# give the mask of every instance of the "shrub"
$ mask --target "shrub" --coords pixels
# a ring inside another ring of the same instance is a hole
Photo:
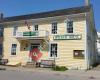
[[[68,70],[68,68],[64,66],[54,66],[53,69],[55,71],[64,71]]]

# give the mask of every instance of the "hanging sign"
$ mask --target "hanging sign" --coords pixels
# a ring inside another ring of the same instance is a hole
[[[29,56],[30,57],[35,61],[37,62],[39,59],[40,58],[42,57],[42,53],[40,52],[38,48],[34,48],[34,49],[30,51]]]
[[[37,36],[38,32],[34,32],[30,31],[31,32],[23,32],[23,36]]]
[[[82,35],[72,34],[67,34],[69,35],[65,34],[67,35],[56,35],[52,38],[55,40],[80,40],[82,37]]]

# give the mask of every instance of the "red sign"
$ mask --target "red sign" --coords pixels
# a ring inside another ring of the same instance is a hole
[[[35,61],[37,62],[39,59],[40,57],[41,59],[42,54],[39,50],[38,48],[34,48],[34,49],[30,51],[29,56],[30,57]]]

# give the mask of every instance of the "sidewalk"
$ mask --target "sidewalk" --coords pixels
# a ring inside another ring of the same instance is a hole
[[[0,69],[2,70],[6,70],[17,71],[53,71],[49,68],[30,68],[19,66],[20,67],[7,66],[0,65]]]
[[[83,78],[90,79],[95,79],[93,80],[97,79],[95,80],[100,80],[100,71],[92,70],[87,71],[83,70],[74,70],[60,71],[52,71],[51,69],[47,68],[32,68],[18,67],[4,66],[0,66],[0,68],[5,68],[7,72],[8,71],[16,71],[20,72],[18,71],[24,72],[24,71],[33,73],[37,73],[48,74],[53,74],[57,76],[64,75],[62,76],[67,76],[72,77],[70,76],[75,77],[77,77],[81,79],[81,78],[85,79]]]

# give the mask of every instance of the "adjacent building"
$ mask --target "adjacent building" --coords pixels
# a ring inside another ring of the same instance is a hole
[[[3,34],[4,28],[3,30],[4,26],[3,28],[2,24],[0,24],[0,59],[2,59],[3,55]],[[0,21],[3,17],[3,14],[1,12],[0,15]]]
[[[97,47],[98,59],[98,63],[100,63],[100,32],[97,32]]]
[[[3,27],[4,26],[0,25],[0,59],[2,59],[3,55]]]
[[[69,68],[70,69],[89,69],[96,61],[96,55],[97,57],[96,50],[96,32],[93,14],[93,11],[92,6],[80,6],[82,7],[77,7],[65,9],[58,10],[46,12],[39,13],[33,14],[24,15],[9,17],[3,18],[0,22],[4,29],[4,33],[3,47],[3,58],[9,60],[9,64],[11,62],[20,62],[22,66],[27,64],[27,62],[33,62],[34,60],[29,56],[30,52],[36,48],[42,53],[42,56],[38,58],[38,62],[42,63],[41,62],[41,60],[55,60],[57,66],[65,66]]]

